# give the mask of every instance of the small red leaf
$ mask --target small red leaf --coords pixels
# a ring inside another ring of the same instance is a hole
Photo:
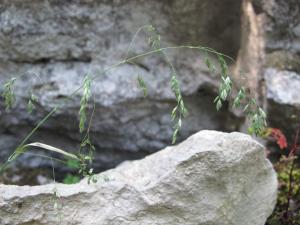
[[[269,136],[274,137],[280,149],[284,149],[288,147],[287,140],[285,136],[280,129],[274,128],[269,128],[270,134],[269,132]]]

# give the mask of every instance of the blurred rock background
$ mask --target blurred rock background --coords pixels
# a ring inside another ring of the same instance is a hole
[[[159,1],[133,0],[127,1],[113,0],[109,1],[83,0],[62,1],[54,0],[43,1],[33,0],[0,0],[0,79],[1,85],[11,77],[23,74],[22,78],[16,82],[17,105],[10,113],[5,111],[2,101],[0,103],[0,156],[1,162],[5,161],[25,135],[64,97],[68,95],[81,84],[87,73],[95,74],[112,64],[125,58],[128,45],[139,27],[150,24],[156,27],[162,38],[162,44],[168,46],[187,44],[208,46],[229,55],[237,61],[229,66],[238,84],[245,84],[253,91],[260,103],[267,110],[270,127],[277,127],[288,133],[294,133],[300,109],[300,76],[300,0],[173,0]],[[172,128],[170,113],[176,103],[170,88],[170,73],[166,62],[157,54],[138,60],[137,65],[124,65],[101,76],[93,84],[93,96],[96,108],[94,121],[91,128],[91,137],[96,148],[95,168],[99,171],[114,167],[124,160],[141,158],[171,144]],[[231,111],[226,104],[219,113],[215,109],[213,100],[217,94],[218,76],[211,75],[205,66],[203,54],[192,50],[173,50],[168,52],[170,59],[176,68],[189,114],[183,125],[179,141],[202,129],[210,129],[226,131],[243,130],[245,122],[243,116]],[[82,137],[78,131],[78,112],[81,92],[68,102],[38,131],[31,141],[38,141],[71,151],[76,151]],[[25,153],[18,161],[18,166],[29,168],[52,167],[52,161]],[[147,37],[142,35],[134,44],[128,55],[135,55],[147,50]],[[27,114],[26,106],[31,92],[39,98],[33,114]],[[136,79],[138,75],[143,77],[149,89],[149,96],[145,99],[137,84]],[[240,79],[240,70],[245,74],[246,79]],[[63,170],[64,166],[58,163],[55,168]]]

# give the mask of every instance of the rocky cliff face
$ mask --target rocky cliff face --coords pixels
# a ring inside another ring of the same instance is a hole
[[[268,111],[270,115],[270,125],[282,128],[291,137],[299,125],[300,105],[298,100],[299,96],[300,82],[299,84],[300,72],[300,2],[293,0],[291,1],[274,1],[272,8],[266,8],[266,12],[268,13],[268,28],[266,43],[266,67],[265,74],[267,93],[268,107]],[[285,92],[282,92],[282,88],[284,88]],[[273,73],[273,77],[269,75]],[[271,70],[273,68],[276,70]]]
[[[239,48],[241,1],[231,0],[220,1],[194,0],[188,2],[180,0],[164,1],[144,1],[140,0],[122,1],[96,1],[92,0],[76,1],[20,1],[16,0],[10,1],[0,0],[0,78],[1,84],[10,77],[23,75],[16,83],[17,104],[15,109],[7,114],[1,104],[1,153],[4,159],[8,152],[4,149],[11,148],[12,142],[18,143],[25,134],[62,99],[78,87],[87,73],[96,74],[126,56],[126,50],[136,30],[143,25],[152,24],[161,34],[163,44],[170,46],[180,44],[203,44],[235,57]],[[172,132],[170,113],[175,104],[170,88],[170,73],[166,62],[159,56],[152,55],[136,62],[137,65],[127,64],[101,75],[92,85],[93,97],[96,107],[91,132],[92,139],[97,148],[97,166],[103,169],[109,168],[126,159],[139,158],[170,144]],[[241,122],[225,108],[220,112],[216,112],[213,102],[217,84],[216,77],[209,75],[204,63],[202,55],[194,51],[168,51],[170,59],[176,67],[190,115],[185,121],[181,136],[183,138],[201,129],[236,130]],[[81,93],[77,93],[70,101],[64,103],[58,111],[42,128],[33,139],[69,150],[76,149],[81,137],[78,133],[78,112]],[[128,55],[135,55],[148,49],[146,36],[142,35],[134,43]],[[31,90],[38,98],[35,111],[30,115],[26,112],[26,104]],[[149,96],[144,100],[141,92],[137,87],[136,77],[142,75],[149,89]],[[19,163],[35,166],[47,163],[25,155]]]
[[[300,66],[300,2],[296,0],[259,0],[255,1],[243,1],[242,38],[241,46],[238,58],[238,69],[245,69],[248,79],[247,83],[254,91],[260,99],[260,103],[265,106],[268,114],[269,126],[281,128],[287,135],[291,137],[299,122],[299,115],[300,111],[298,98]]]
[[[6,113],[1,104],[0,130],[1,156],[4,160],[14,143],[18,143],[33,126],[66,96],[79,86],[87,73],[98,74],[105,68],[125,58],[128,45],[136,30],[143,25],[151,24],[156,27],[162,38],[162,44],[171,46],[180,44],[206,45],[237,58],[237,64],[233,65],[237,75],[241,69],[247,77],[247,84],[267,110],[269,117],[269,125],[290,130],[285,124],[296,124],[295,120],[299,114],[299,104],[292,96],[297,96],[300,52],[300,4],[298,0],[193,0],[145,1],[141,0],[119,1],[73,0],[75,1],[0,0],[0,81],[2,85],[9,77],[23,75],[16,83],[17,105],[12,112]],[[170,89],[170,72],[166,62],[157,54],[137,60],[136,65],[127,64],[101,75],[93,84],[93,98],[96,106],[94,122],[91,127],[91,136],[97,148],[97,165],[103,169],[109,168],[126,159],[140,158],[169,144],[171,139],[172,127],[170,112],[176,103]],[[186,120],[181,135],[181,139],[201,129],[232,130],[239,129],[242,122],[225,106],[221,112],[217,113],[212,103],[218,82],[216,77],[209,74],[203,61],[203,55],[191,50],[168,51],[170,59],[176,67],[190,115]],[[33,139],[48,143],[71,151],[77,148],[81,137],[78,133],[78,112],[81,93],[78,93],[69,101],[64,104],[48,123],[43,126]],[[134,43],[128,55],[136,55],[148,49],[146,35],[142,35]],[[31,90],[38,98],[35,111],[30,116],[26,111],[26,104]],[[137,75],[142,75],[149,89],[149,97],[144,99],[136,81]],[[20,161],[32,166],[46,165],[46,161],[34,159],[27,155]],[[281,79],[293,84],[293,88],[283,90],[276,87]]]

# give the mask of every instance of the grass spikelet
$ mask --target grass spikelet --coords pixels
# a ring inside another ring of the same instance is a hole
[[[16,101],[16,99],[14,91],[14,84],[16,80],[16,78],[11,78],[8,82],[4,84],[4,90],[1,96],[4,98],[4,103],[6,110],[7,111],[8,111],[13,108],[14,105]]]

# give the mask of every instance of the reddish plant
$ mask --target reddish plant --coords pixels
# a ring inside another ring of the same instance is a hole
[[[268,136],[273,138],[277,141],[276,142],[281,150],[286,149],[288,147],[287,140],[285,136],[281,130],[276,128],[268,128],[267,127],[266,132],[264,136]]]
[[[286,199],[287,199],[286,205],[282,217],[282,222],[284,222],[284,224],[290,224],[289,222],[291,218],[292,213],[290,213],[290,209],[291,203],[293,197],[292,195],[294,187],[293,186],[294,182],[293,171],[294,171],[296,166],[297,152],[300,148],[299,140],[300,136],[300,123],[299,125],[294,138],[293,143],[291,143],[290,148],[288,151],[288,156],[287,160],[291,160],[291,166],[288,173],[288,186]],[[271,137],[275,139],[278,145],[281,150],[286,149],[288,146],[287,140],[285,136],[281,130],[276,128],[267,128],[264,133],[263,137]]]

